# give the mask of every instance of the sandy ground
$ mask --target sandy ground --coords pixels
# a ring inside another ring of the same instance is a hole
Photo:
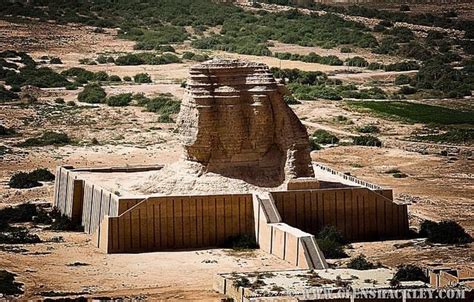
[[[1,139],[1,144],[9,147],[12,151],[0,158],[0,207],[30,201],[51,201],[53,188],[50,182],[39,188],[24,190],[9,189],[7,182],[16,171],[26,171],[42,167],[53,169],[58,165],[89,166],[113,166],[141,164],[171,164],[180,158],[180,145],[172,124],[157,123],[158,115],[136,107],[117,108],[80,104],[75,108],[55,106],[52,101],[56,96],[75,101],[79,91],[51,89],[41,92],[40,103],[31,106],[0,105],[0,124],[17,129],[20,135]],[[29,250],[22,253],[0,250],[0,266],[17,273],[21,282],[26,282],[27,298],[33,298],[46,291],[90,292],[96,295],[150,296],[171,299],[181,298],[206,300],[219,298],[211,289],[215,272],[261,269],[283,269],[288,265],[261,253],[238,258],[218,249],[213,250],[127,255],[103,255],[91,246],[87,235],[75,233],[52,233],[35,229],[44,240],[54,236],[64,236],[65,243],[45,243],[20,247]],[[311,133],[319,128],[334,132],[345,141],[356,134],[355,127],[371,123],[381,127],[381,139],[385,142],[396,141],[400,147],[392,148],[370,148],[347,146],[329,148],[313,153],[313,159],[368,181],[393,188],[397,200],[409,202],[410,222],[414,227],[423,219],[455,219],[474,235],[474,168],[472,158],[457,156],[450,158],[405,151],[406,139],[413,133],[424,130],[424,125],[389,121],[352,111],[340,102],[314,101],[292,107]],[[44,54],[60,56],[65,64],[53,67],[59,70],[78,65],[79,58],[93,58],[100,52],[131,51],[133,43],[114,39],[113,31],[102,34],[92,33],[93,28],[50,24],[11,24],[0,20],[0,49],[29,50],[36,59]],[[458,265],[474,265],[472,244],[467,247],[427,246],[412,240],[353,243],[352,256],[363,252],[369,259],[393,266],[406,262],[427,263],[437,262]],[[146,71],[152,75],[154,83],[143,85],[118,85],[106,87],[107,93],[142,92],[150,96],[162,93],[171,93],[180,99],[184,91],[178,85],[186,76],[190,63],[157,66],[132,66],[122,67],[113,65],[79,66],[95,71],[102,70],[122,76]],[[26,148],[15,147],[16,143],[39,134],[45,130],[62,130],[76,142],[71,146],[58,147]],[[346,67],[283,61],[274,58],[238,55],[219,52],[219,56],[238,57],[261,62],[277,67],[336,72],[344,74]],[[398,168],[409,177],[398,180],[385,172],[391,168]],[[364,82],[366,73],[351,76],[351,80]],[[86,266],[66,266],[77,261],[91,264]],[[468,101],[454,105],[471,109]],[[348,122],[337,122],[337,116],[348,117]],[[208,258],[219,263],[200,263]],[[99,140],[99,145],[90,145],[93,138]]]
[[[215,275],[219,272],[260,271],[270,269],[291,269],[291,265],[261,251],[241,252],[218,249],[208,249],[193,251],[179,251],[136,254],[126,254],[106,255],[93,248],[88,235],[77,233],[57,233],[45,231],[38,231],[43,240],[49,240],[60,235],[64,241],[60,243],[50,242],[31,245],[16,245],[15,248],[24,250],[20,252],[0,252],[0,267],[4,267],[20,276],[18,280],[25,283],[26,292],[22,299],[35,299],[45,296],[51,296],[51,291],[65,296],[82,295],[121,297],[141,297],[167,299],[179,299],[209,301],[220,301],[221,296],[212,290]]]

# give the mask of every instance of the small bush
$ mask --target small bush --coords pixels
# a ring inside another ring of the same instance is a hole
[[[123,79],[123,81],[130,82],[132,81],[132,78],[129,76],[124,76]]]
[[[454,221],[442,221],[438,223],[433,221],[425,220],[420,226],[420,230],[419,235],[423,237],[427,237],[428,241],[433,243],[452,244],[464,244],[469,243],[473,241],[473,239],[459,224]]]
[[[313,141],[319,144],[336,144],[339,142],[339,138],[327,131],[322,129],[317,129],[312,135]]]
[[[94,74],[94,80],[99,81],[108,81],[109,79],[109,78],[108,74],[104,71],[99,71]]]
[[[30,178],[29,173],[22,172],[18,172],[11,177],[9,182],[9,186],[12,188],[23,189],[31,188],[41,186],[41,185],[42,184],[35,180]]]
[[[415,265],[408,264],[406,265],[402,265],[397,268],[397,272],[395,274],[393,278],[393,280],[399,281],[416,281],[429,282],[428,278],[426,276],[421,268]]]
[[[352,51],[352,49],[348,47],[341,47],[340,52],[343,53],[351,53]]]
[[[372,269],[376,267],[373,263],[369,262],[363,254],[360,255],[352,259],[351,260],[347,265],[347,267],[351,269],[362,270],[367,270]]]
[[[66,145],[72,142],[68,135],[62,132],[45,131],[41,136],[34,138],[30,138],[19,144],[17,145],[21,147],[42,146],[54,145],[57,146]]]
[[[30,203],[26,203],[11,207],[6,207],[0,210],[0,221],[3,221],[7,223],[19,223],[28,222],[32,221],[33,217],[37,215],[37,209],[35,205]]]
[[[76,103],[75,102],[71,100],[72,101],[69,101],[65,104],[68,106],[75,107],[76,105]]]
[[[51,181],[55,180],[55,175],[48,170],[48,169],[43,168],[39,168],[29,173],[29,176],[33,179],[39,181]]]
[[[325,257],[335,259],[344,258],[348,256],[344,251],[344,246],[347,242],[343,236],[341,232],[332,226],[326,226],[318,233],[317,238],[317,242],[319,247],[323,253]]]
[[[63,63],[60,58],[56,57],[52,57],[54,58],[51,58],[49,63],[52,64],[63,64]]]
[[[345,61],[346,65],[349,66],[362,67],[366,67],[369,65],[368,61],[361,57],[355,56],[357,57],[350,58]]]
[[[134,82],[137,83],[152,83],[152,81],[150,75],[146,73],[139,73],[134,76]]]
[[[404,12],[409,11],[410,11],[410,7],[407,5],[404,4],[400,6],[400,11]]]
[[[258,245],[254,237],[246,234],[242,235],[232,236],[228,238],[225,241],[223,245],[224,248],[230,248],[236,250],[237,250],[257,249]]]
[[[107,100],[107,105],[115,107],[119,107],[128,106],[132,100],[132,94],[130,93],[123,93],[121,94],[109,97]]]
[[[106,94],[105,90],[99,85],[95,83],[91,84],[89,84],[85,86],[83,91],[81,91],[78,95],[78,99],[80,102],[91,103],[103,103],[105,102]]]
[[[402,75],[397,76],[394,82],[395,85],[406,85],[410,83],[411,79],[412,78],[407,75],[402,74]]]
[[[310,137],[309,140],[309,146],[311,151],[315,151],[323,149],[322,148],[314,139]]]
[[[5,127],[6,126],[0,125],[0,136],[4,136],[13,135],[17,132],[14,129]]]
[[[47,229],[58,231],[83,231],[83,227],[79,224],[74,222],[68,217],[64,215],[61,214],[57,209],[53,209],[53,210],[50,214],[51,219],[52,217],[53,222],[49,228]]]
[[[59,104],[65,104],[64,98],[55,98],[54,101],[54,103]]]
[[[12,273],[5,270],[0,270],[0,294],[1,294],[5,296],[12,296],[19,295],[23,294],[22,285],[24,284],[17,282],[15,282],[15,277],[16,275]]]
[[[25,244],[40,243],[41,239],[35,234],[30,234],[28,230],[24,228],[16,227],[11,227],[1,232],[0,233],[0,243],[3,244]]]
[[[145,104],[146,108],[147,111],[152,112],[158,113],[162,115],[168,115],[178,113],[180,109],[180,102],[177,101],[167,96],[160,96],[155,98],[154,98],[149,101]]]
[[[117,75],[112,75],[110,76],[109,77],[109,81],[114,82],[121,82],[121,78]]]
[[[291,105],[301,104],[301,102],[299,101],[294,97],[290,95],[285,95],[284,98],[284,102],[285,100],[286,104]]]
[[[381,147],[382,145],[382,143],[377,137],[369,135],[365,135],[367,136],[358,136],[353,138],[353,143],[356,145],[366,146],[377,147]]]
[[[379,133],[380,131],[380,130],[377,126],[370,124],[368,124],[363,126],[357,127],[357,131],[363,133]]]

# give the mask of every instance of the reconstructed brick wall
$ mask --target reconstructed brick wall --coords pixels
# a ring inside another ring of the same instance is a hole
[[[150,197],[116,217],[107,217],[102,221],[101,226],[96,233],[97,246],[108,253],[153,251],[163,250],[220,246],[230,237],[245,234],[254,236],[254,218],[252,204],[252,195],[248,194],[238,195],[186,196],[160,197]]]
[[[334,226],[341,230],[346,238],[350,240],[372,240],[380,238],[400,237],[408,233],[408,218],[406,205],[398,205],[385,197],[365,188],[345,188],[343,189],[332,189],[299,191],[273,192],[272,194],[283,222],[309,233],[315,235],[326,225]]]

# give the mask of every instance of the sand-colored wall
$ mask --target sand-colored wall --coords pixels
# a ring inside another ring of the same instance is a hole
[[[400,205],[395,203],[383,196],[365,188],[341,188],[339,189],[332,189],[301,191],[273,192],[272,195],[283,222],[300,229],[311,234],[316,234],[326,225],[336,226],[349,240],[372,240],[382,238],[400,237],[408,233],[408,218],[406,205]]]
[[[102,221],[101,226],[97,231],[95,237],[98,247],[108,253],[154,251],[176,249],[209,247],[222,245],[229,237],[246,234],[254,236],[254,218],[252,204],[252,196],[248,194],[234,195],[150,197],[125,211],[117,217],[107,217]],[[120,204],[124,204],[121,199]]]
[[[83,197],[84,181],[79,179],[77,174],[64,167],[58,167],[56,170],[55,184],[54,199],[54,206],[58,208],[61,213],[71,218],[73,221],[80,222],[82,214],[82,203]]]

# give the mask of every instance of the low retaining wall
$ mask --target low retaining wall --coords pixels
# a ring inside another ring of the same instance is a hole
[[[402,237],[409,231],[407,206],[398,204],[375,192],[365,188],[339,188],[331,189],[300,191],[272,192],[275,203],[283,222],[300,229],[311,234],[317,234],[324,226],[329,225],[337,227],[348,240],[373,240],[383,238]]]
[[[245,234],[254,236],[254,217],[252,205],[252,194],[240,194],[238,195],[184,196],[162,197],[149,197],[116,217],[106,217],[102,222],[96,234],[97,246],[105,252],[109,253],[153,251],[175,249],[213,247],[222,245],[231,237]]]

